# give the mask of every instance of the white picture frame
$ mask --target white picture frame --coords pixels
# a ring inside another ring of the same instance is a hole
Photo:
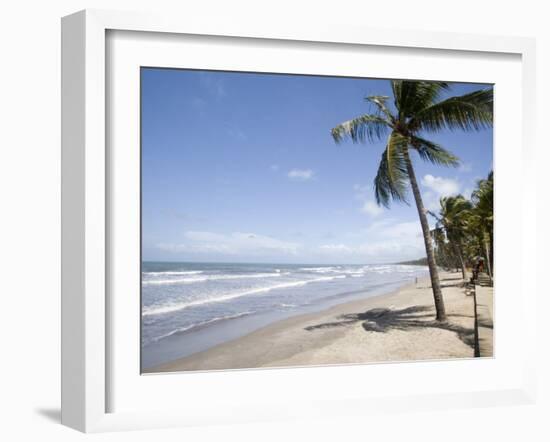
[[[167,410],[111,411],[109,404],[109,393],[113,387],[109,374],[112,362],[108,333],[111,316],[109,300],[108,247],[111,231],[106,227],[112,200],[109,194],[106,121],[108,117],[106,72],[107,56],[106,34],[111,31],[153,32],[168,35],[216,36],[222,38],[240,38],[315,44],[366,45],[382,48],[423,49],[435,51],[464,51],[477,54],[510,54],[521,58],[521,97],[522,103],[521,156],[524,186],[519,190],[523,209],[518,219],[522,224],[520,256],[535,256],[535,232],[527,228],[529,220],[534,220],[535,194],[528,182],[535,177],[529,173],[534,164],[533,105],[535,98],[535,45],[532,39],[407,31],[392,32],[368,28],[327,27],[311,25],[300,27],[280,23],[270,26],[249,22],[214,23],[194,17],[178,18],[119,12],[87,10],[63,18],[62,25],[62,351],[62,424],[87,432],[255,421],[318,416],[359,415],[381,410],[392,412],[413,409],[433,409],[532,403],[535,395],[534,339],[523,339],[524,351],[519,355],[522,375],[501,388],[481,389],[452,393],[432,391],[428,394],[378,395],[375,402],[360,394],[351,397],[334,393],[331,397],[256,404],[232,399],[230,412],[209,412],[199,406],[194,410]],[[523,277],[519,280],[522,303],[535,305],[536,289],[534,279]],[[525,322],[523,336],[534,336],[536,324]],[[291,383],[294,369],[284,370],[287,382]],[[527,275],[527,264],[524,258],[520,274]],[[259,382],[276,374],[264,372]],[[228,375],[245,378],[247,371]],[[356,374],[364,367],[354,366]]]

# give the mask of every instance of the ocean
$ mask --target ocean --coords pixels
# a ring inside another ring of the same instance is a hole
[[[275,321],[299,314],[319,311],[334,305],[356,299],[387,293],[428,273],[427,267],[389,264],[379,265],[331,265],[204,263],[142,262],[142,279],[141,364],[144,369],[201,351],[248,333]]]

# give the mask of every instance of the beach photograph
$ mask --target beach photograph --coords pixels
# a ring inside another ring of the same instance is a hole
[[[154,374],[201,371],[429,361],[493,357],[494,324],[493,180],[493,85],[425,80],[367,78],[141,67],[141,374]]]

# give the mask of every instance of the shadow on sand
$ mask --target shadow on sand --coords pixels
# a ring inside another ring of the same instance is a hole
[[[363,313],[351,314],[346,314],[339,316],[337,321],[329,322],[306,327],[305,330],[310,331],[329,328],[347,326],[362,321],[362,326],[365,331],[383,333],[393,330],[401,330],[405,331],[417,328],[427,328],[425,327],[437,328],[454,332],[466,344],[472,348],[475,346],[475,334],[473,328],[468,328],[446,321],[442,322],[431,319],[434,315],[430,308],[425,306],[414,306],[397,310],[393,310],[386,308],[374,308]],[[458,316],[464,317],[464,315],[448,315],[449,317]]]

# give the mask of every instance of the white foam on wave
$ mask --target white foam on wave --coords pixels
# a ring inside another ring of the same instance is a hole
[[[141,281],[143,285],[158,285],[181,284],[186,284],[217,280],[249,279],[262,278],[277,277],[290,274],[286,273],[274,272],[276,273],[239,274],[241,275],[208,275],[188,278],[170,279],[154,279]]]
[[[328,266],[326,267],[304,267],[297,269],[300,271],[307,271],[317,273],[326,273],[341,272],[341,268],[332,266]]]
[[[307,271],[315,273],[324,274],[337,274],[350,276],[355,277],[364,276],[369,269],[368,267],[356,268],[352,267],[332,266],[325,267],[305,267],[298,269],[301,271]]]
[[[310,283],[328,281],[336,279],[345,278],[345,275],[339,275],[335,276],[330,276],[307,280],[290,282],[271,286],[247,290],[246,291],[233,293],[211,298],[200,299],[191,301],[157,306],[153,306],[146,308],[142,311],[142,316],[147,316],[164,314],[179,311],[190,307],[214,303],[219,303],[246,296],[269,292],[276,289],[280,289],[303,286]]]
[[[175,275],[179,276],[180,275],[192,275],[201,274],[204,272],[202,271],[160,271],[158,272],[143,272],[143,275],[153,275],[157,276],[162,275],[171,275],[169,276]]]
[[[362,269],[364,268],[360,269],[347,269],[343,271],[345,273],[349,275],[364,275],[366,271],[366,269]]]

